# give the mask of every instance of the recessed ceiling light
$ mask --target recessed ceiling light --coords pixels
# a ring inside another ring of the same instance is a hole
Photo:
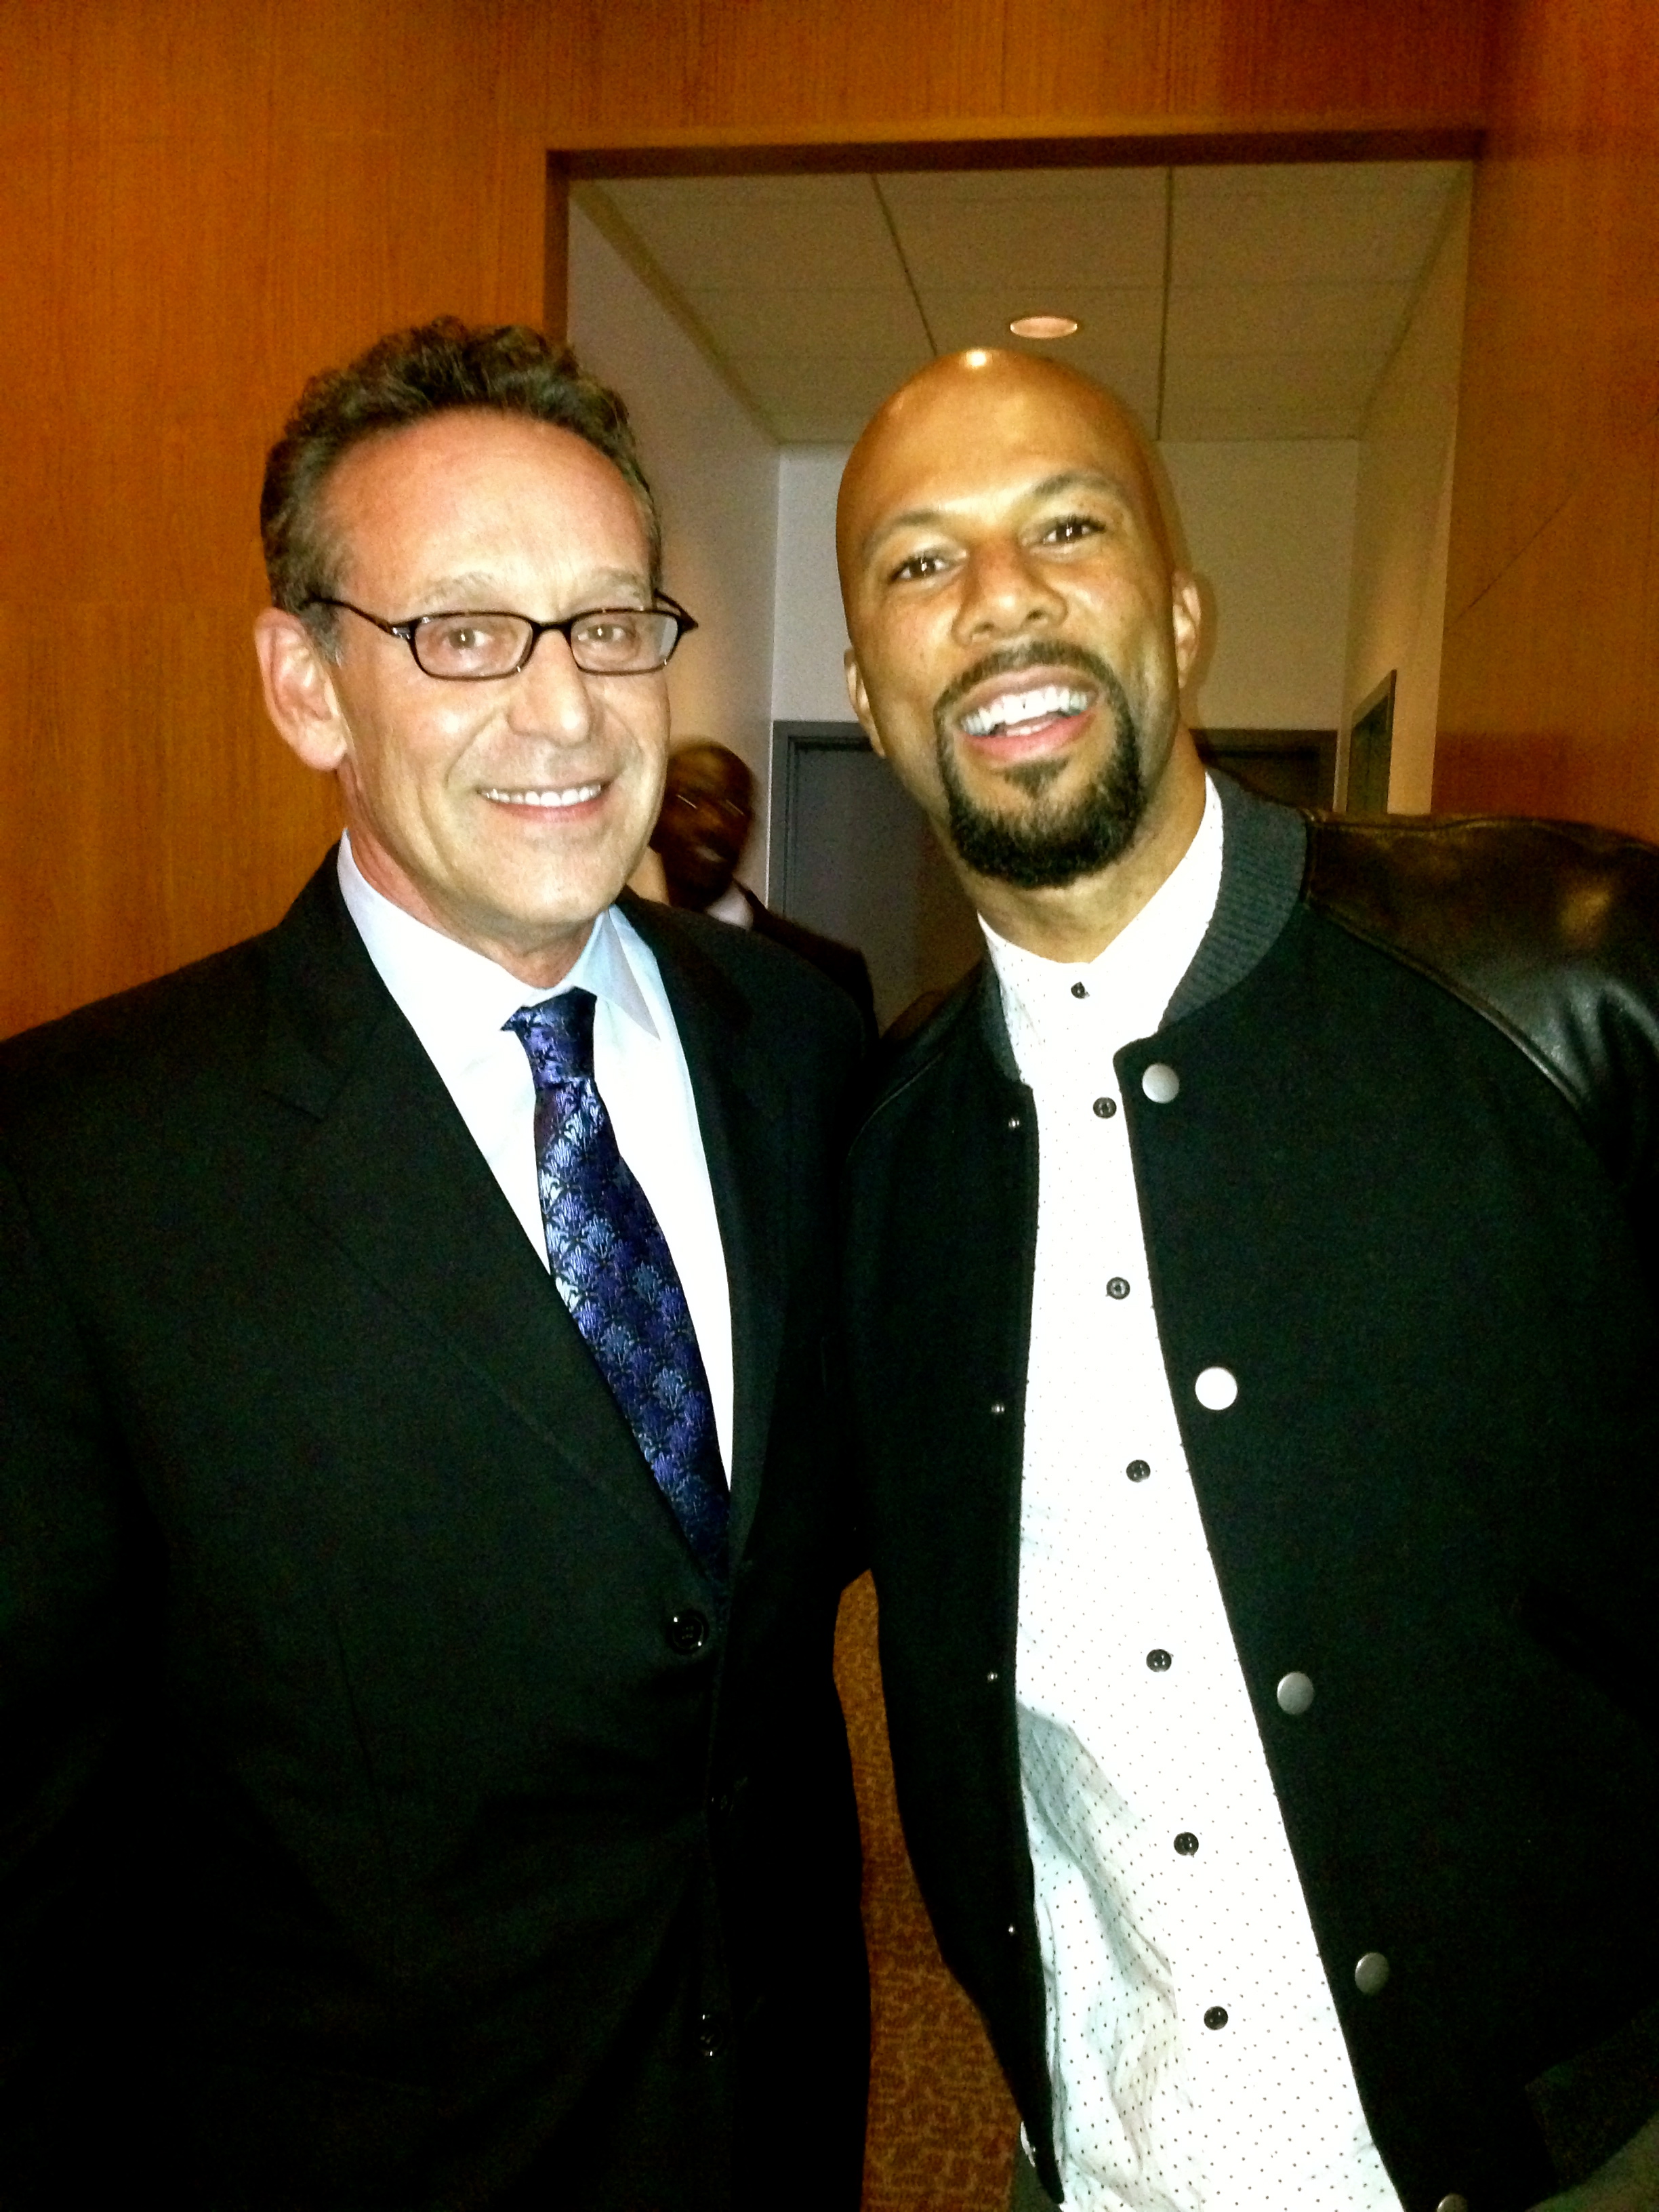
[[[1013,319],[1008,326],[1012,334],[1029,339],[1052,340],[1067,337],[1077,333],[1080,325],[1076,319],[1066,316],[1049,313],[1035,313]]]

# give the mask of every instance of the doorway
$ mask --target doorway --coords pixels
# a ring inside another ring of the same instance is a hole
[[[773,822],[772,902],[791,919],[864,951],[872,975],[878,1024],[884,1029],[923,994],[945,993],[979,960],[984,944],[971,908],[925,819],[854,723],[779,723],[775,726],[772,774]]]

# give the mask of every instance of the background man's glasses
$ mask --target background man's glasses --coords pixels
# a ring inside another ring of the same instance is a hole
[[[326,606],[350,612],[408,645],[418,667],[429,677],[448,681],[486,681],[512,676],[525,668],[542,636],[554,631],[564,636],[578,671],[592,675],[621,675],[651,672],[665,665],[683,636],[698,626],[690,614],[665,595],[651,608],[596,608],[547,623],[503,610],[436,612],[393,623],[343,600],[319,595],[305,601],[304,607]]]
[[[747,823],[750,817],[750,809],[725,798],[690,793],[680,790],[671,794],[672,805],[695,818]]]

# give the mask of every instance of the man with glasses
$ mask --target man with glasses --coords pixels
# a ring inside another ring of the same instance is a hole
[[[845,1547],[839,1461],[824,1397],[830,1165],[860,1036],[844,998],[773,945],[618,895],[656,819],[668,745],[665,665],[692,619],[659,591],[658,520],[620,402],[532,331],[442,323],[395,335],[308,386],[268,464],[261,517],[274,605],[255,624],[268,710],[301,760],[338,780],[346,834],[276,931],[10,1045],[0,1059],[0,2194],[7,2205],[116,2202],[147,2182],[179,2207],[550,2207],[693,2212],[774,2202],[851,2210],[859,2197],[867,2033],[855,1814],[829,1662]]]

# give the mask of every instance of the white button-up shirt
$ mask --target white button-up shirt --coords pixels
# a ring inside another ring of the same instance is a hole
[[[1039,1207],[1024,1449],[1016,1676],[1022,1775],[1044,1972],[1056,2144],[1067,2212],[1357,2212],[1399,2205],[1366,2124],[1228,1623],[1181,1440],[1152,1303],[1137,1193],[1113,1058],[1125,1044],[1153,1034],[1210,921],[1220,884],[1223,817],[1213,786],[1195,842],[1152,901],[1095,961],[1076,966],[1044,960],[987,933],[1017,1065],[1036,1097],[1039,1136]]]
[[[578,959],[555,992],[529,987],[500,965],[420,921],[368,884],[343,836],[337,869],[344,902],[378,973],[418,1038],[544,1267],[548,1265],[533,1132],[535,1092],[527,1057],[519,1037],[501,1026],[517,1009],[580,986],[595,994],[594,1074],[622,1154],[649,1199],[680,1278],[709,1386],[722,1463],[731,1469],[733,1381],[730,1294],[724,1254],[687,1064],[656,959],[640,935],[614,906],[599,915]]]

